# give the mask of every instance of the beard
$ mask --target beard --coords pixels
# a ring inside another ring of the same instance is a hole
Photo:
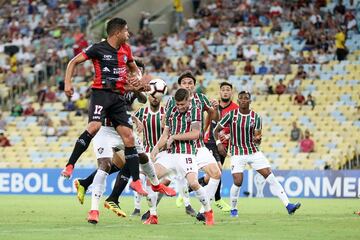
[[[221,98],[221,101],[227,103],[230,101],[230,98]]]

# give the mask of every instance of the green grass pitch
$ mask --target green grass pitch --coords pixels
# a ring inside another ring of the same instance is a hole
[[[303,205],[294,216],[289,216],[279,200],[275,198],[263,199],[249,199],[240,198],[239,203],[239,218],[230,218],[228,213],[224,213],[214,207],[216,225],[211,227],[205,226],[189,216],[185,215],[184,208],[176,208],[174,199],[164,198],[158,210],[159,218],[159,225],[143,225],[138,218],[131,217],[123,218],[118,217],[110,211],[100,206],[100,222],[95,226],[86,222],[86,218],[90,203],[90,198],[87,194],[84,205],[79,204],[75,196],[21,196],[1,195],[0,200],[0,240],[15,239],[45,239],[49,240],[58,239],[74,240],[91,239],[129,239],[192,239],[246,239],[253,240],[260,239],[264,240],[275,239],[337,239],[360,239],[360,217],[352,213],[356,210],[360,210],[360,199],[298,199]],[[133,197],[122,197],[120,203],[129,216],[133,209]],[[192,197],[193,206],[199,208],[199,203]],[[143,198],[143,209],[146,209],[146,202]]]

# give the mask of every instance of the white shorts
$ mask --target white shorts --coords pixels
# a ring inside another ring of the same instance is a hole
[[[204,147],[197,149],[196,160],[198,168],[199,169],[203,168],[203,167],[208,165],[212,163],[218,164],[217,163],[215,158],[208,148]]]
[[[266,168],[270,168],[270,165],[267,159],[261,151],[259,151],[254,154],[248,155],[235,155],[231,157],[231,172],[232,174],[237,173],[242,173],[245,168],[247,162],[253,169],[258,170]]]
[[[164,151],[159,153],[156,157],[156,163],[160,164],[164,167],[172,174],[179,175],[183,177],[185,177],[188,173],[193,172],[197,173],[198,172],[198,168],[196,162],[196,157],[195,155],[187,154],[170,154]]]
[[[112,158],[113,156],[113,148],[116,148],[120,150],[125,150],[125,147],[122,138],[121,138],[113,127],[108,127],[102,126],[98,132],[93,139],[93,146],[95,154],[97,159],[102,158]],[[143,145],[140,140],[138,136],[134,133],[135,142],[135,146],[137,150],[138,153],[144,153],[144,150]]]

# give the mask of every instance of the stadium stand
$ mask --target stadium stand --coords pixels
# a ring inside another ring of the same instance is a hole
[[[261,1],[251,1],[251,6],[241,1],[204,1],[191,19],[187,19],[178,30],[156,38],[146,25],[132,36],[131,44],[135,55],[145,60],[148,75],[160,77],[167,82],[170,95],[176,87],[177,74],[185,69],[194,70],[208,97],[217,98],[220,81],[230,81],[238,91],[246,89],[253,93],[252,107],[263,116],[263,135],[262,150],[269,159],[274,169],[335,169],[350,168],[359,163],[360,143],[360,46],[359,22],[355,18],[360,9],[349,0],[344,2],[345,13],[340,13],[336,1]],[[73,141],[80,133],[87,119],[85,114],[76,109],[80,94],[88,97],[88,87],[92,66],[88,63],[78,69],[76,96],[68,101],[62,92],[61,84],[65,64],[77,50],[75,44],[84,44],[86,24],[93,16],[90,12],[100,9],[101,1],[89,0],[87,5],[76,6],[77,1],[53,6],[34,1],[32,5],[26,1],[3,5],[0,23],[3,43],[0,53],[1,70],[0,75],[0,84],[3,112],[0,119],[5,120],[5,132],[12,146],[0,149],[0,167],[62,167],[71,153]],[[308,128],[315,143],[315,151],[310,153],[300,153],[299,143],[290,141],[291,126],[295,120],[303,131]],[[31,101],[36,112],[31,116],[16,116],[13,101],[16,95],[24,110]],[[91,146],[78,163],[78,167],[96,167]],[[294,105],[294,96],[289,84],[293,79],[292,86],[307,99],[310,94],[314,101],[305,101],[303,105]],[[345,33],[346,59],[339,62],[337,54],[339,47],[336,41],[341,38],[341,32]],[[281,79],[287,87],[283,94],[272,94]],[[244,69],[248,59],[256,72],[245,75]],[[14,55],[9,54],[8,46],[18,46],[19,52]],[[34,16],[40,20],[35,25],[31,20]],[[16,18],[14,13],[21,13],[22,18]],[[51,98],[51,91],[56,91],[55,98]],[[61,14],[64,8],[68,9],[67,14]],[[263,71],[259,74],[259,69],[264,65]],[[140,105],[134,104],[134,110]]]

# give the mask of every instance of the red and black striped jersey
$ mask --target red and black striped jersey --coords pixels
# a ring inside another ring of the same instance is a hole
[[[128,70],[127,67],[127,63],[133,61],[133,58],[130,46],[126,44],[121,45],[119,49],[114,48],[105,40],[94,44],[85,49],[82,53],[86,59],[91,59],[93,63],[95,71],[95,77],[92,84],[92,88],[99,89],[107,89],[122,93],[123,94],[125,91],[124,87],[127,81]]]

